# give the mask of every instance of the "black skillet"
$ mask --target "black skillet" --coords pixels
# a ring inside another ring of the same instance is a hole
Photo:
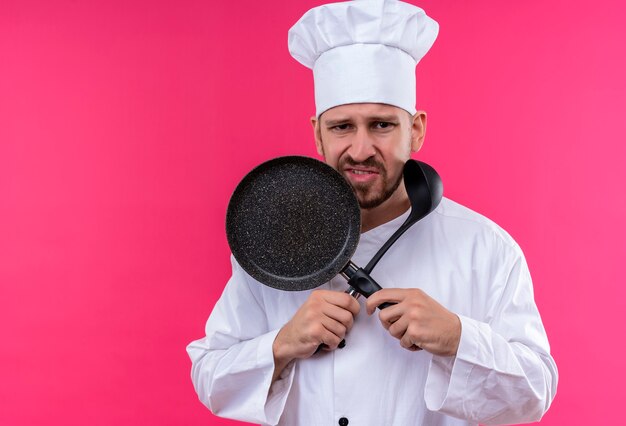
[[[413,224],[431,212],[438,204],[442,195],[442,183],[434,169],[424,163],[410,160],[404,166],[405,186],[411,202],[411,212],[407,220],[379,251],[363,270],[350,261],[358,244],[360,233],[360,209],[352,188],[339,173],[325,163],[308,157],[288,156],[267,161],[254,169],[240,182],[232,196],[227,211],[226,226],[228,242],[235,258],[246,272],[261,283],[280,290],[297,291],[314,289],[341,273],[348,281],[350,295],[358,293],[367,297],[382,288],[368,274],[397,238]],[[390,304],[382,304],[381,309]]]

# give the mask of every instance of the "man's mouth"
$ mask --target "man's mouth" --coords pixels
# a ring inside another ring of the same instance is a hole
[[[380,174],[378,170],[374,168],[357,168],[349,167],[345,169],[347,178],[354,183],[367,183],[377,178]]]
[[[373,174],[376,172],[361,170],[351,169],[350,172],[354,174],[361,174],[359,175],[368,174]]]
[[[362,174],[373,174],[371,173],[379,174],[380,172],[379,168],[373,165],[357,164],[347,164],[344,166],[344,170],[351,173]]]

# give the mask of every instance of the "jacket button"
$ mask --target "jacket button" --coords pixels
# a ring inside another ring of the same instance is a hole
[[[339,426],[347,426],[349,424],[349,420],[345,417],[341,417],[338,422]]]

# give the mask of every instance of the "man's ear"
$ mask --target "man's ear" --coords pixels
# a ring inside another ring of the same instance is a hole
[[[427,121],[427,115],[425,111],[417,111],[415,115],[412,116],[411,139],[411,152],[418,152],[421,148],[423,144],[425,138]]]
[[[311,122],[313,129],[315,142],[318,154],[323,157],[324,155],[322,143],[321,138],[320,122],[319,121],[316,117],[311,117]]]

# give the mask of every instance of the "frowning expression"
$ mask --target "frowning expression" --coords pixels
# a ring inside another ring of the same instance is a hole
[[[315,128],[317,149],[327,163],[339,171],[352,186],[356,192],[361,208],[371,209],[379,206],[392,196],[402,181],[402,171],[404,163],[409,159],[412,151],[417,151],[421,147],[425,125],[425,113],[419,112],[413,117],[404,109],[384,104],[362,103],[341,105],[325,111],[318,119],[311,119]]]

